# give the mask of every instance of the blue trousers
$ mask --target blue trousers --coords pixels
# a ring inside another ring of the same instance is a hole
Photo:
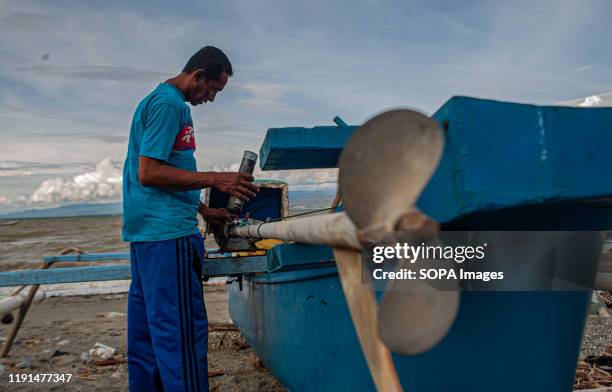
[[[208,341],[208,321],[204,303],[202,281],[202,270],[204,251],[204,242],[200,233],[175,239],[150,242],[134,242],[130,244],[132,281],[129,289],[128,306],[128,356],[129,388],[131,392],[150,391],[208,391],[207,351]]]

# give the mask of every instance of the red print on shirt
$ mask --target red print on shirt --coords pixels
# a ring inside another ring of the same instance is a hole
[[[173,147],[174,150],[187,150],[191,149],[195,150],[196,147],[193,127],[190,125],[185,125],[179,133],[175,140]]]

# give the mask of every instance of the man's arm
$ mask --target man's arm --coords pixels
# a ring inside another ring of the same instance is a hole
[[[182,191],[206,188],[211,187],[215,188],[222,192],[235,196],[245,201],[254,196],[258,189],[252,182],[253,178],[250,174],[235,172],[194,172],[177,168],[169,165],[162,161],[144,156],[139,156],[139,170],[138,175],[140,183],[144,186],[150,186],[167,189]]]

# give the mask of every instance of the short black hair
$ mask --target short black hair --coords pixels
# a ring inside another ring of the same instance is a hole
[[[226,55],[218,48],[211,46],[205,46],[195,53],[188,61],[181,73],[190,73],[199,69],[204,69],[204,77],[208,80],[218,80],[220,74],[224,71],[230,76],[234,75],[231,63]]]

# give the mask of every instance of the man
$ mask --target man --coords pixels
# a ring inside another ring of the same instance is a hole
[[[201,273],[204,254],[204,243],[197,226],[197,212],[211,224],[224,222],[228,216],[226,209],[211,209],[200,202],[200,189],[212,187],[245,200],[254,196],[258,188],[252,184],[253,177],[242,173],[197,172],[194,154],[196,146],[194,129],[187,102],[194,106],[214,101],[217,94],[223,90],[233,73],[230,61],[222,51],[214,47],[206,46],[191,57],[180,74],[162,83],[138,104],[132,122],[127,156],[124,167],[122,236],[124,241],[130,242],[132,280],[128,300],[128,359],[130,391],[208,391],[207,366],[208,323],[203,297]]]

